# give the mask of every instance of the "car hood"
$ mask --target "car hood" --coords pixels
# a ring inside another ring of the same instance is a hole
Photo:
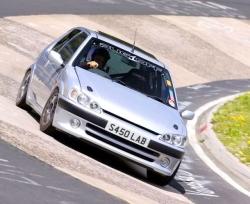
[[[184,128],[184,124],[182,119],[178,111],[151,98],[134,90],[128,88],[118,83],[83,69],[77,66],[76,71],[82,88],[85,93],[87,91],[87,87],[91,87],[93,91],[88,93],[101,107],[103,109],[120,117],[151,130],[159,134],[173,133],[174,134],[183,134]]]

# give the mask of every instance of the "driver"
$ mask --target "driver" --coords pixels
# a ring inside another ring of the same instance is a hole
[[[97,68],[103,71],[104,71],[104,68],[107,62],[110,58],[109,52],[104,48],[97,48],[93,53],[91,59],[92,57],[92,60],[87,62],[82,63],[81,67],[86,67],[90,69],[97,69]]]

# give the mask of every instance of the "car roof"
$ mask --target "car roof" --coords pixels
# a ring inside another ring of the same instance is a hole
[[[165,68],[165,65],[156,58],[155,56],[148,52],[136,46],[135,45],[134,52],[132,52],[133,45],[129,43],[111,35],[100,31],[94,31],[86,28],[80,27],[82,28],[77,28],[87,31],[91,36],[92,34],[94,38],[95,37],[106,42],[114,45],[123,49],[128,52],[132,53],[153,63],[157,65]]]

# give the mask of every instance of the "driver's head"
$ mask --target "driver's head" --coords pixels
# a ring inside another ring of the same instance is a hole
[[[99,48],[97,49],[96,49],[92,55],[92,60],[97,62],[99,66],[98,67],[99,69],[103,69],[107,62],[110,58],[109,52],[104,48]]]

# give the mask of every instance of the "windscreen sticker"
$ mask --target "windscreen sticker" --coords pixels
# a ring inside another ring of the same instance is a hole
[[[173,107],[175,107],[175,101],[174,100],[170,98],[168,101],[168,105],[169,104]]]
[[[175,101],[174,93],[173,90],[171,90],[169,91],[170,97],[169,95],[168,103],[173,107],[175,107],[176,106]]]
[[[134,55],[128,52],[122,50],[118,48],[107,44],[102,42],[101,43],[100,41],[99,46],[108,50],[116,52],[116,53],[125,57],[132,61],[139,63],[142,65],[146,66],[147,67],[152,68],[156,71],[163,72],[163,69],[151,63],[147,62],[147,61],[137,57],[137,56]]]
[[[165,80],[165,82],[166,86],[167,86],[171,87],[172,85],[171,81],[169,80]]]

